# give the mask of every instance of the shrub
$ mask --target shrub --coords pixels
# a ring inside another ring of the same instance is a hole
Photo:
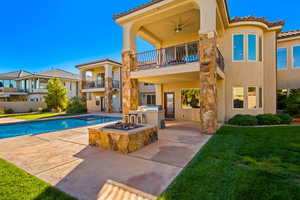
[[[34,112],[32,108],[31,108],[27,111],[30,113]]]
[[[77,113],[83,113],[87,112],[87,110],[86,106],[84,102],[81,98],[77,97],[73,97],[68,104],[66,111],[68,113],[74,114]]]
[[[279,123],[284,124],[290,124],[293,120],[293,119],[289,114],[285,113],[283,114],[277,114],[277,115],[281,120],[281,122]]]
[[[13,114],[14,112],[15,111],[11,108],[8,109],[8,111],[7,109],[5,113],[8,114]]]
[[[39,112],[43,112],[43,108],[42,107],[38,107],[37,111]]]
[[[295,95],[290,95],[288,98],[287,103],[286,112],[293,116],[294,115],[299,115],[300,113],[300,94],[293,94]]]
[[[256,117],[258,121],[258,124],[261,125],[277,125],[281,123],[281,118],[278,116],[274,114],[260,114],[262,115],[257,115]]]
[[[255,116],[247,115],[236,115],[227,122],[232,125],[249,126],[253,126],[258,124],[258,122]]]
[[[49,108],[44,108],[43,107],[42,112],[50,112]]]
[[[0,114],[4,114],[4,112],[5,114],[4,109],[0,108]]]

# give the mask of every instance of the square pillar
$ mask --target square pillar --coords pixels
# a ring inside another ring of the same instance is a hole
[[[217,80],[216,45],[216,36],[215,32],[211,32],[207,33],[200,33],[199,47],[200,69],[200,74],[199,72],[200,79],[200,101],[201,105],[200,112],[200,117],[201,129],[202,133],[207,134],[212,134],[216,133],[218,125],[217,124]]]
[[[134,55],[134,51],[130,50],[128,51],[124,51],[122,54],[123,65],[122,70],[122,97],[123,95],[122,102],[123,107],[122,105],[123,114],[128,114],[130,110],[137,110],[139,103],[138,105],[139,91],[138,80],[136,79],[131,79],[130,74],[130,72],[134,70],[137,66],[137,62],[135,58],[131,55]]]
[[[105,67],[105,112],[111,113],[112,111],[113,113],[112,100],[113,93],[112,78],[112,66],[107,64],[103,67]]]

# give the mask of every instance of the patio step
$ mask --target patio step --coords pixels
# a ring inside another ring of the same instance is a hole
[[[134,188],[128,186],[121,183],[116,182],[111,180],[107,180],[107,181],[104,185],[100,191],[98,195],[97,200],[154,200],[158,198],[154,196],[138,190]]]

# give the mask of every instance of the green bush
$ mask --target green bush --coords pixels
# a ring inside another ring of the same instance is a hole
[[[277,114],[277,115],[281,120],[281,122],[279,123],[284,124],[290,124],[293,120],[293,119],[289,114],[285,113],[283,114]]]
[[[43,107],[42,112],[50,112],[50,109],[48,108],[44,108]]]
[[[228,122],[228,123],[232,125],[247,126],[253,126],[258,124],[258,122],[255,116],[247,115],[235,115],[235,116],[231,118]]]
[[[14,112],[15,111],[11,108],[8,109],[8,111],[7,109],[5,113],[8,114],[13,114]]]
[[[5,114],[4,109],[0,108],[0,114]]]
[[[87,110],[86,106],[84,102],[81,98],[77,97],[73,97],[70,101],[67,106],[66,112],[71,114],[80,113],[86,113],[87,111]]]
[[[34,112],[35,111],[31,108],[27,111],[30,113]]]
[[[258,121],[258,124],[261,125],[276,125],[281,124],[281,118],[278,116],[274,114],[260,114],[262,115],[257,115],[256,117]]]
[[[286,112],[293,116],[295,115],[299,115],[300,113],[300,94],[293,94],[295,95],[290,95],[288,98],[287,103]]]

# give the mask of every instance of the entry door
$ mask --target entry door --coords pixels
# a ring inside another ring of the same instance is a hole
[[[105,110],[105,98],[103,97],[101,97],[101,112],[104,112]]]
[[[165,115],[166,119],[174,119],[175,117],[175,94],[173,93],[169,93],[169,92],[164,94],[164,101]]]

